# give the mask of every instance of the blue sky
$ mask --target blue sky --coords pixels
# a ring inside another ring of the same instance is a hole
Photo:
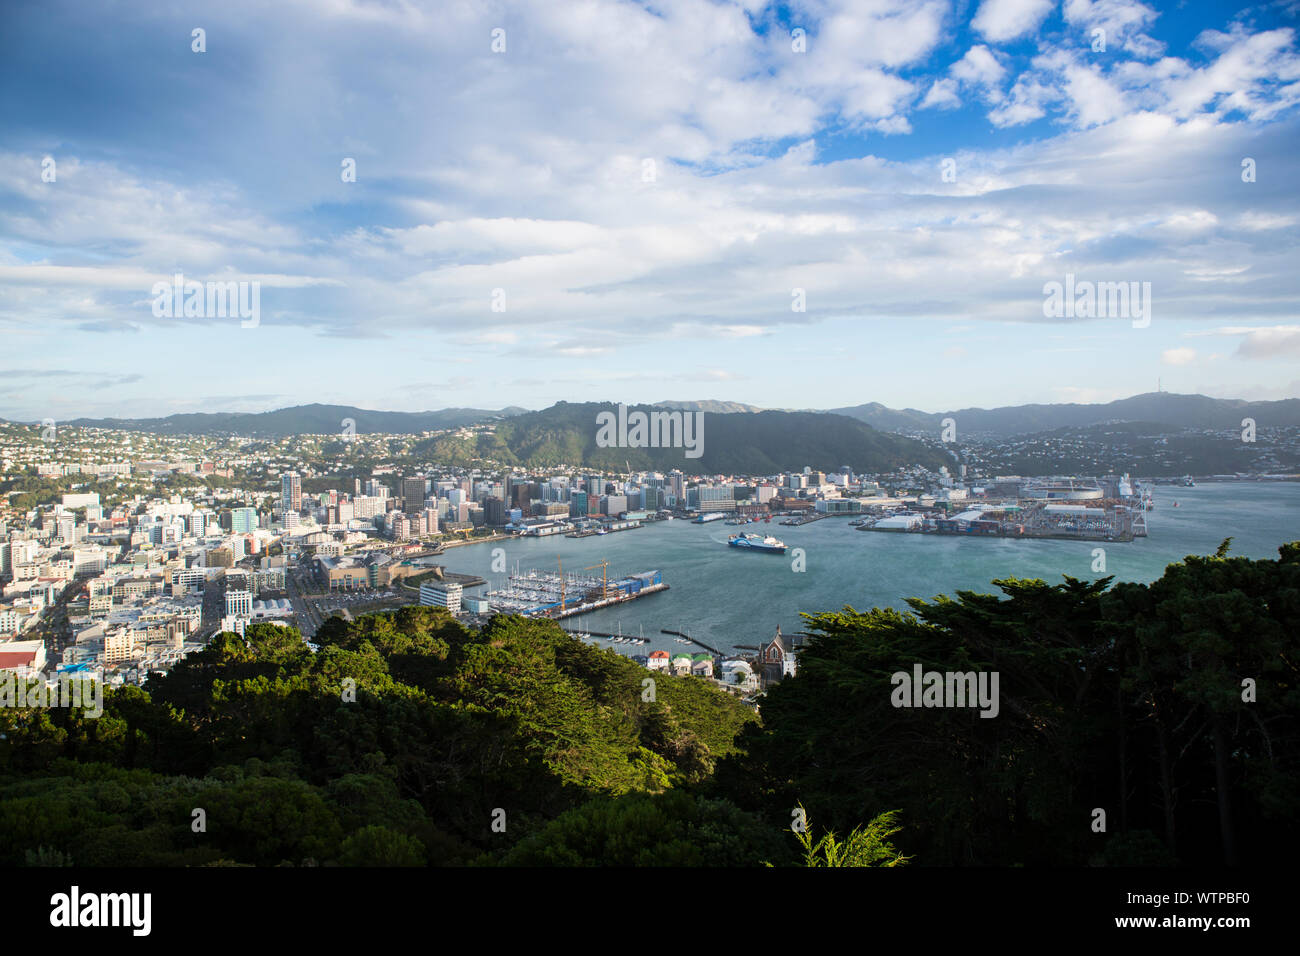
[[[880,0],[450,3],[295,0],[278,4],[9,2],[0,14],[0,417],[28,420],[270,408],[317,401],[389,409],[716,398],[772,407],[833,407],[873,401],[932,410],[1047,401],[1104,401],[1156,388],[1258,400],[1300,396],[1299,236],[1300,4],[1140,3],[1121,0]],[[1045,318],[1043,286],[1070,273],[1093,282],[1151,282],[1152,323],[1140,329],[1124,318]],[[256,328],[229,317],[155,317],[151,289],[180,271],[188,280],[259,282],[262,314]],[[205,30],[206,52],[192,51],[193,29]],[[356,182],[339,176],[346,158],[356,160]],[[794,289],[803,289],[807,311],[791,311]],[[1242,182],[1243,159],[1254,160],[1255,182]],[[492,52],[493,30],[505,30],[505,51]]]

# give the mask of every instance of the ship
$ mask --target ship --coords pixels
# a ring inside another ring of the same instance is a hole
[[[1188,475],[1182,479],[1182,487],[1196,487],[1192,476]]]
[[[701,524],[724,519],[728,516],[723,511],[712,512],[704,513],[694,518],[692,523],[697,523]]]
[[[753,533],[743,533],[730,536],[728,540],[729,546],[766,553],[785,554],[787,547],[785,543],[772,536],[765,536]]]

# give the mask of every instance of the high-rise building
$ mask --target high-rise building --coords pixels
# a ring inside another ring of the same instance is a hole
[[[252,611],[252,593],[248,590],[235,590],[226,592],[225,599],[227,616],[234,616],[251,617]]]
[[[408,514],[417,514],[423,511],[428,481],[422,476],[415,476],[402,479],[401,488],[403,503],[403,510]]]
[[[257,510],[251,507],[233,508],[231,514],[231,529],[233,534],[245,534],[254,532],[258,526],[258,517]]]
[[[575,491],[570,495],[569,508],[569,513],[571,517],[585,517],[589,514],[588,497],[586,491]]]
[[[374,496],[367,496],[356,497],[353,502],[353,516],[361,520],[383,515],[386,511],[384,499]]]
[[[281,507],[284,512],[299,512],[302,507],[302,499],[301,476],[296,472],[290,472],[281,474]]]
[[[698,510],[702,512],[713,511],[730,511],[735,509],[734,490],[732,485],[712,486],[702,486],[698,487],[697,492]]]
[[[507,524],[507,518],[504,500],[498,497],[490,496],[485,499],[483,504],[485,515],[485,523],[492,527],[499,527]]]

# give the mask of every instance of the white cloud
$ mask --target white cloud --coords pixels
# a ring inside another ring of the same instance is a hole
[[[1168,365],[1179,366],[1190,364],[1196,359],[1197,355],[1196,351],[1190,348],[1182,347],[1162,351],[1161,359],[1163,363]]]
[[[983,0],[970,25],[990,42],[1002,43],[1022,36],[1036,29],[1056,5],[1054,0]]]
[[[961,107],[961,100],[957,93],[957,85],[955,81],[949,78],[941,78],[934,81],[920,105],[921,108],[930,108],[949,109]]]
[[[1284,358],[1300,357],[1300,325],[1278,325],[1261,327],[1242,326],[1222,327],[1203,332],[1187,333],[1191,336],[1223,336],[1240,338],[1235,355],[1241,358],[1266,360]]]
[[[950,73],[953,78],[980,89],[989,101],[996,103],[1002,98],[999,86],[1006,71],[987,46],[977,45],[970,48],[964,56],[951,67]]]

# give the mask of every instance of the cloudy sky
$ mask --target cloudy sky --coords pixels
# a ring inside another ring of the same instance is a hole
[[[491,2],[372,0],[228,0],[218,3],[4,0],[0,23],[0,418],[31,419],[272,408],[315,401],[399,410],[603,400],[724,399],[772,407],[832,407],[872,401],[931,410],[1044,401],[1103,401],[1156,389],[1265,400],[1300,395],[1300,53],[1297,0],[1260,5],[1069,0],[716,0]],[[153,286],[179,272],[188,280],[259,282],[261,315],[255,328],[230,317],[155,317]],[[1076,280],[1151,283],[1151,320],[1045,317],[1044,283]]]

